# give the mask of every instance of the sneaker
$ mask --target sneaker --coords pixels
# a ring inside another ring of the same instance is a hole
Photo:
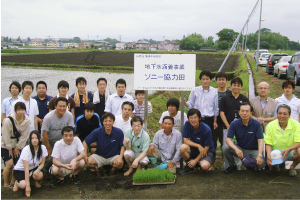
[[[187,164],[184,169],[180,171],[179,172],[180,175],[184,175],[189,173],[194,172],[194,168],[190,168]]]
[[[235,171],[237,171],[237,166],[235,165],[233,165],[229,167],[224,170],[224,173],[227,174],[231,173]]]
[[[71,179],[73,182],[73,183],[77,185],[78,184],[80,184],[80,182],[78,178],[78,175],[72,175]]]
[[[275,165],[273,166],[272,167],[272,171],[277,172],[281,171],[280,170],[279,165]]]
[[[295,168],[291,168],[289,171],[289,176],[293,177],[297,176],[297,172]]]
[[[63,178],[62,180],[58,179],[54,178],[54,179],[50,186],[53,188],[64,183],[65,182]]]

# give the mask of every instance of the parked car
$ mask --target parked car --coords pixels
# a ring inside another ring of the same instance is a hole
[[[260,49],[258,53],[258,59],[262,53],[269,53],[267,49]],[[256,57],[257,49],[254,54],[254,58],[256,61]]]
[[[289,65],[287,69],[287,78],[295,79],[294,80],[296,85],[299,86],[300,84],[300,52],[296,52],[292,57],[290,61],[289,60]]]
[[[278,76],[279,79],[284,78],[282,77],[286,75],[286,72],[289,65],[288,61],[290,61],[292,56],[285,56],[281,57],[278,61],[278,63],[276,60],[274,67],[274,76],[275,76],[279,75]]]
[[[270,53],[262,53],[260,56],[259,60],[258,61],[258,66],[266,66],[267,62],[267,61],[272,54]]]
[[[275,64],[276,60],[278,62],[279,59],[284,56],[288,56],[288,54],[284,53],[275,53],[271,55],[266,66],[266,73],[271,74],[273,74],[274,70],[274,66],[276,63]]]

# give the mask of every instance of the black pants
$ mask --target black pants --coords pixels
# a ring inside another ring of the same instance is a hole
[[[214,116],[212,117],[205,117],[201,118],[201,122],[205,123],[206,124],[210,127],[211,131],[215,130],[214,129],[213,125],[214,121]]]

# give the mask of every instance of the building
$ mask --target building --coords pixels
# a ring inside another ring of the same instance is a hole
[[[140,40],[135,43],[136,45],[136,49],[141,50],[145,50],[149,51],[150,49],[150,45],[152,44],[148,42],[143,40]]]
[[[94,46],[98,48],[99,49],[111,49],[112,47],[112,45],[108,42],[103,40],[99,40],[95,42]]]
[[[45,45],[43,44],[45,43],[32,41],[28,43],[29,46],[34,47],[41,47]]]
[[[167,40],[163,41],[158,44],[158,49],[161,50],[166,51],[179,50],[179,44],[180,46],[179,42]]]
[[[55,47],[59,47],[59,43],[50,41],[51,42],[47,42],[46,45],[46,47],[52,48]]]
[[[79,47],[79,43],[62,43],[63,48],[74,48],[72,47],[78,48]]]
[[[126,47],[126,43],[117,43],[115,44],[116,46],[115,50],[124,50]]]
[[[85,48],[92,48],[93,47],[95,43],[89,42],[81,42],[77,44],[79,45],[78,46],[80,49]]]

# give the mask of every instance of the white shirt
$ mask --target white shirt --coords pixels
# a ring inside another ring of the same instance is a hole
[[[110,95],[107,100],[104,112],[109,112],[115,115],[115,116],[123,114],[122,113],[122,109],[121,107],[123,103],[124,102],[126,101],[133,102],[133,97],[125,93],[123,97],[121,98],[117,93],[113,93],[115,94]]]
[[[179,130],[177,131],[181,131],[181,111],[178,111],[176,116],[172,118],[174,118],[174,129]],[[162,125],[163,119],[165,116],[170,116],[169,111],[164,111],[166,112],[163,112],[159,121],[160,125],[161,123]],[[187,118],[187,117],[186,113],[184,113],[184,119],[183,126],[188,119]]]
[[[116,127],[122,130],[124,135],[125,131],[131,128],[131,117],[129,117],[129,119],[125,122],[122,116],[123,115],[119,115],[115,117],[114,127]]]
[[[298,99],[294,94],[291,100],[290,101],[286,98],[284,94],[282,94],[282,96],[275,99],[277,102],[277,108],[280,105],[285,104],[291,107],[291,114],[290,118],[291,118],[299,122],[300,106],[300,99]],[[276,117],[277,115],[277,109],[276,111]]]
[[[54,158],[57,158],[59,162],[60,162],[63,164],[70,164],[71,161],[78,156],[78,153],[84,150],[84,148],[79,138],[75,136],[73,142],[69,145],[64,142],[63,139],[60,140],[56,142],[53,148],[52,154],[50,155]]]
[[[32,98],[29,98],[29,101],[25,101],[21,96],[18,100],[14,101],[11,108],[11,112],[9,113],[14,114],[15,112],[14,107],[17,102],[23,102],[25,104],[26,108],[26,114],[29,116],[30,120],[30,132],[34,130],[35,130],[34,123],[34,117],[38,115],[39,113],[38,106],[36,100]]]
[[[22,149],[20,157],[17,163],[14,168],[14,170],[24,171],[23,159],[24,161],[28,161],[29,169],[30,170],[35,169],[33,168],[38,167],[42,160],[44,158],[49,155],[48,154],[46,147],[43,145],[41,145],[42,153],[42,154],[40,158],[41,159],[37,159],[37,155],[38,149],[37,150],[35,153],[35,156],[33,160],[32,155],[29,144]]]

